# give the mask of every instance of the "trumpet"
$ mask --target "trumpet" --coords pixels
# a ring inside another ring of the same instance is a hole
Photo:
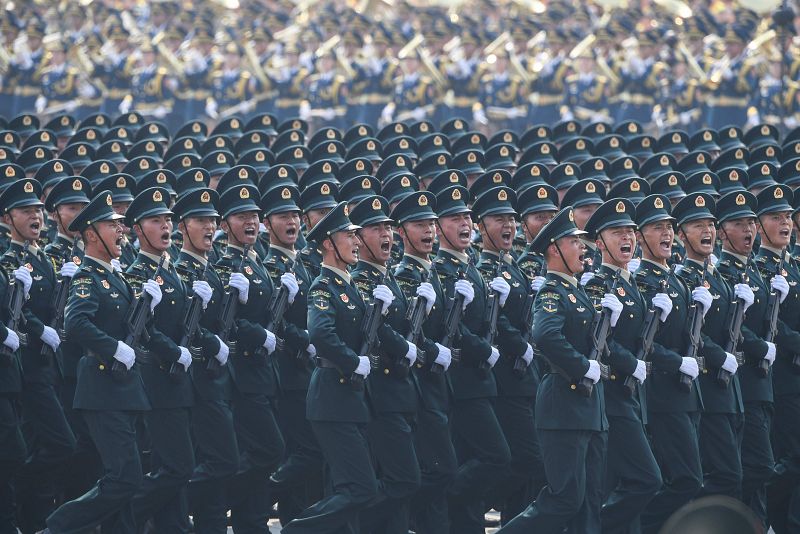
[[[447,86],[447,82],[442,74],[434,64],[427,50],[423,47],[424,37],[422,34],[416,34],[398,53],[398,59],[404,59],[415,52],[421,63],[431,77],[435,85],[440,89],[445,89]]]

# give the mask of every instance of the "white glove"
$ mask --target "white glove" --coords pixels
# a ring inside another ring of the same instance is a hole
[[[580,286],[584,286],[593,278],[595,273],[592,271],[587,271],[581,275],[580,282]]]
[[[780,274],[775,274],[771,279],[770,286],[776,291],[780,293],[780,303],[783,303],[787,297],[789,292],[789,285],[787,281],[784,276]]]
[[[734,355],[726,352],[726,357],[725,361],[722,366],[722,370],[723,369],[733,374],[735,374],[738,368],[738,363]]]
[[[647,377],[646,363],[642,360],[638,360],[637,363],[636,368],[632,374],[632,376],[638,380],[641,385],[646,381]]]
[[[434,289],[431,283],[426,282],[419,285],[416,292],[417,296],[425,299],[426,303],[426,314],[429,314],[431,310],[435,303],[436,298]]]
[[[132,100],[129,98],[124,98],[120,103],[118,107],[119,110],[122,115],[126,114],[130,111],[132,103]]]
[[[532,346],[530,344],[526,344],[526,350],[524,354],[522,356],[523,360],[529,365],[530,365],[533,359],[533,355],[534,355]]]
[[[418,122],[424,120],[426,116],[426,111],[424,107],[418,107],[416,108],[410,112],[411,117],[416,121]]]
[[[44,326],[44,329],[40,337],[41,340],[46,344],[51,347],[53,351],[56,351],[61,342],[60,338],[56,330],[49,326]]]
[[[373,298],[377,300],[382,302],[382,314],[386,314],[393,301],[395,297],[391,290],[386,286],[382,284],[378,284],[373,290]]]
[[[456,292],[464,296],[464,309],[473,301],[474,297],[474,290],[471,283],[469,281],[460,279],[455,282],[454,288]]]
[[[709,257],[709,263],[712,265],[716,265],[718,261],[718,257],[714,254],[712,253]]]
[[[306,348],[306,352],[308,352],[309,356],[313,358],[314,357],[316,356],[317,352],[315,347],[313,344],[309,344]]]
[[[416,345],[410,342],[407,342],[408,348],[407,352],[404,357],[409,360],[409,366],[413,366],[417,359],[417,349]]]
[[[3,342],[3,345],[7,346],[11,351],[15,351],[19,348],[20,342],[18,334],[14,331],[10,329],[7,329],[7,336]]]
[[[610,293],[606,293],[601,301],[601,307],[611,310],[611,322],[610,320],[611,327],[615,327],[621,314],[623,309],[623,305],[616,296]]]
[[[114,271],[122,273],[122,268],[121,264],[118,259],[114,258],[110,259],[110,263]]]
[[[241,273],[234,273],[230,275],[229,286],[238,290],[239,294],[238,299],[241,304],[246,304],[249,296],[249,288],[250,282],[248,278]]]
[[[74,263],[68,260],[65,264],[61,266],[61,271],[58,273],[65,278],[72,278],[78,270],[78,266]]]
[[[497,348],[493,346],[491,348],[491,352],[490,356],[486,360],[493,369],[494,366],[497,362],[500,356],[500,354]]]
[[[135,351],[129,346],[121,341],[117,341],[117,349],[113,356],[113,358],[125,365],[128,370],[130,370],[134,363],[136,358],[135,355]]]
[[[674,268],[675,274],[680,274],[684,268],[684,266],[682,265],[675,265],[675,270]]]
[[[699,369],[697,361],[694,358],[684,357],[683,356],[681,365],[679,369],[681,373],[689,376],[693,379],[697,378],[699,374]]]
[[[184,368],[187,372],[192,363],[192,359],[190,351],[185,347],[179,345],[180,355],[178,361]]]
[[[215,100],[209,99],[206,104],[205,109],[205,113],[211,118],[218,118],[218,106]]]
[[[793,129],[797,127],[800,123],[797,118],[793,116],[789,116],[784,119],[784,125],[785,125],[787,129]]]
[[[483,109],[482,108],[478,108],[473,111],[473,119],[476,123],[484,125],[488,124],[488,119]]]
[[[640,267],[641,261],[639,258],[633,258],[632,260],[628,262],[627,266],[627,270],[632,273],[635,273],[638,269]]]
[[[78,90],[78,94],[84,99],[91,99],[95,97],[97,93],[97,91],[91,84],[87,83],[79,84]]]
[[[595,384],[599,381],[601,376],[601,372],[600,367],[598,362],[594,360],[589,360],[589,370],[585,373],[584,377],[590,379]]]
[[[546,282],[546,278],[542,276],[536,276],[531,283],[531,288],[534,292],[538,292],[544,284]]]
[[[42,114],[44,111],[47,105],[47,98],[44,98],[46,97],[40,95],[36,98],[35,105],[35,110],[37,114]]]
[[[737,298],[741,298],[744,302],[744,312],[753,304],[754,300],[754,294],[752,290],[748,285],[743,283],[739,283],[734,286],[734,293]]]
[[[29,294],[32,284],[32,278],[30,273],[25,266],[21,266],[14,271],[13,270],[14,278],[22,282],[24,291],[26,298]]]
[[[367,356],[358,356],[359,362],[357,367],[354,372],[366,378],[370,373],[370,368],[371,370],[369,359]]]
[[[208,304],[211,299],[213,294],[213,290],[209,284],[206,281],[198,280],[193,282],[192,287],[193,292],[201,298],[202,302],[202,308],[205,310]]]
[[[152,299],[150,305],[151,314],[162,299],[162,293],[160,287],[157,282],[149,278],[142,286],[143,291],[150,295]]]
[[[391,104],[387,104],[383,109],[381,113],[381,121],[387,124],[392,122],[394,108]]]
[[[452,360],[451,350],[448,348],[436,342],[436,346],[438,350],[438,354],[434,362],[442,366],[446,372],[449,367]]]
[[[684,112],[679,113],[679,120],[682,125],[687,125],[691,122],[692,118],[692,114],[689,110]]]
[[[216,338],[219,343],[220,347],[218,353],[214,356],[221,365],[225,365],[227,362],[229,354],[229,348],[219,337],[215,335]]]
[[[162,106],[159,106],[153,110],[152,115],[157,118],[160,119],[164,118],[167,115],[168,111],[166,107]]]
[[[320,111],[320,115],[323,119],[328,121],[333,120],[336,116],[336,111],[333,109],[325,109]]]
[[[298,111],[298,114],[301,119],[306,121],[310,118],[311,114],[311,110],[310,106],[308,102],[305,101],[300,104]]]
[[[673,305],[672,301],[668,295],[664,293],[657,293],[652,300],[653,306],[661,310],[660,321],[665,322],[672,310]]]
[[[280,278],[282,285],[286,286],[289,292],[288,296],[288,300],[289,304],[293,303],[297,294],[299,290],[299,286],[296,279],[295,275],[291,273],[284,273]]]
[[[697,303],[702,304],[702,311],[704,317],[712,305],[713,298],[710,292],[705,286],[699,286],[692,290],[692,299]]]
[[[570,110],[565,108],[563,112],[561,114],[561,119],[564,121],[570,121],[574,119],[574,115]]]
[[[776,345],[772,342],[766,342],[768,346],[768,349],[764,359],[768,361],[771,366],[774,363],[776,355]]]
[[[505,279],[499,276],[490,281],[489,285],[492,289],[498,293],[499,297],[500,306],[503,307],[507,299],[510,292],[510,286]]]
[[[274,333],[270,331],[265,329],[266,338],[262,346],[267,349],[268,355],[274,352],[276,348],[276,341],[277,343],[276,337]]]

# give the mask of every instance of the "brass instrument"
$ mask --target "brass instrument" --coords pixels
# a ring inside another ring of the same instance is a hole
[[[271,85],[265,71],[261,65],[251,41],[247,37],[243,44],[243,48],[245,56],[250,66],[250,70],[266,90]]]
[[[746,48],[742,54],[743,59],[747,59],[758,51],[762,47],[777,36],[776,30],[772,29],[764,32],[747,44]],[[707,80],[707,84],[713,89],[717,88],[721,82],[723,74],[730,66],[732,59],[726,54],[714,67]]]
[[[403,59],[414,53],[416,53],[422,65],[431,77],[435,85],[440,89],[445,89],[448,83],[442,74],[433,63],[427,50],[423,48],[424,36],[421,34],[416,34],[398,53],[398,59]]]
[[[186,80],[184,69],[184,67],[180,61],[163,43],[164,36],[164,32],[159,32],[152,40],[152,44],[158,53],[168,65],[174,75],[184,81]]]
[[[685,44],[680,40],[677,47],[677,51],[683,55],[689,68],[702,85],[708,81],[708,76],[699,64],[696,59],[687,48]]]

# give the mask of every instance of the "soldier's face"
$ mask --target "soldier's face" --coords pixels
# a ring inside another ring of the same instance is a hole
[[[259,225],[258,211],[249,211],[230,215],[222,222],[222,228],[228,235],[229,242],[237,246],[252,245],[256,242]]]
[[[579,237],[575,236],[566,236],[556,241],[556,244],[550,245],[547,250],[547,263],[549,269],[559,270],[559,272],[564,272],[571,275],[582,270],[582,258],[585,247]],[[558,267],[561,262],[566,271],[560,271]],[[561,255],[558,254],[560,249]]]
[[[299,212],[293,211],[274,214],[267,217],[265,226],[269,229],[270,241],[277,245],[292,249],[296,243],[300,228],[300,219]]]
[[[720,234],[723,240],[727,242],[733,252],[743,255],[747,255],[752,251],[756,230],[755,218],[750,217],[728,220],[722,224]]]
[[[759,217],[759,233],[764,243],[775,248],[784,248],[788,246],[790,242],[792,223],[790,212],[776,212],[764,214]]]
[[[75,234],[66,230],[69,226],[75,217],[86,205],[86,203],[66,203],[59,205],[56,209],[56,215],[55,219],[59,225],[59,231],[71,236]]]
[[[213,247],[213,237],[217,227],[217,221],[215,217],[188,217],[179,223],[179,228],[184,236],[183,243],[183,248],[192,248],[192,252],[204,254],[210,251]]]
[[[591,217],[600,205],[598,203],[593,205],[586,205],[574,208],[573,212],[576,226],[581,230],[585,229],[586,224]]]
[[[138,223],[134,225],[135,232],[139,240],[141,249],[150,253],[160,254],[168,249],[171,244],[171,236],[173,228],[172,220],[170,215],[160,215],[141,219]]]
[[[393,242],[393,228],[391,224],[387,222],[367,226],[358,231],[358,236],[364,246],[361,255],[365,260],[380,264],[385,264],[389,259],[391,255],[391,249]]]
[[[334,253],[334,259],[339,260],[335,255],[337,250],[341,260],[348,265],[353,265],[358,262],[360,240],[355,231],[341,231],[335,233],[328,239],[323,242],[323,246],[328,255]],[[333,244],[335,242],[335,249]]]
[[[471,242],[472,222],[469,213],[463,213],[440,218],[438,221],[439,228],[443,239],[442,245],[449,248],[451,246],[458,251],[464,251],[468,249]]]
[[[33,241],[38,239],[44,223],[44,213],[41,207],[35,206],[28,206],[30,207],[13,208],[3,216],[3,222],[11,227],[12,235],[16,234],[15,239],[19,239],[23,241]]]
[[[104,260],[110,251],[110,256],[108,259],[120,257],[122,252],[123,227],[119,221],[102,221],[94,224],[93,227],[84,232],[84,241],[86,244],[86,253]]]
[[[124,216],[131,202],[114,202],[112,205],[112,209],[116,214]],[[130,229],[123,224],[124,231],[129,233]]]
[[[501,215],[492,215],[484,217],[479,224],[479,229],[484,236],[483,243],[484,248],[490,250],[497,251],[497,248],[506,251],[511,249],[516,231],[516,221],[513,215],[509,214],[503,214]]]
[[[716,239],[716,227],[712,219],[701,219],[684,223],[680,228],[680,235],[686,244],[686,252],[691,256],[697,253],[704,258],[710,256],[713,252]]]
[[[596,239],[596,246],[601,250],[604,262],[620,267],[624,267],[633,257],[636,245],[636,239],[633,227],[615,227],[603,230],[600,234],[600,238]]]
[[[416,256],[424,257],[432,253],[434,241],[436,236],[436,227],[434,218],[428,220],[404,222],[398,231],[404,243],[404,250]]]
[[[642,251],[643,255],[651,256],[656,260],[665,260],[671,257],[672,245],[674,237],[674,230],[671,221],[659,221],[644,226],[639,233],[640,238],[644,241]]]
[[[523,229],[527,241],[530,242],[534,239],[545,225],[555,216],[556,212],[552,210],[547,210],[549,211],[536,212],[526,215],[524,219]]]
[[[303,215],[303,219],[306,225],[307,231],[313,229],[320,220],[331,211],[331,208],[323,208],[321,209],[315,209],[309,210]]]

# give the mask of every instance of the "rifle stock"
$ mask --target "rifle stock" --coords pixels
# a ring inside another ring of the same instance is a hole
[[[728,340],[725,346],[725,352],[736,355],[737,348],[743,336],[741,332],[741,328],[744,318],[744,300],[738,297],[729,312],[728,327]],[[716,381],[721,388],[727,388],[732,378],[733,374],[721,367],[717,372]],[[747,278],[744,273],[740,273],[739,278],[739,283],[747,283]]]
[[[607,309],[603,309],[596,312],[592,331],[593,345],[587,359],[597,361],[601,368],[601,376],[602,378],[604,364],[602,363],[602,359],[608,352],[608,337],[612,330],[611,323],[611,310]],[[594,387],[594,383],[590,378],[582,377],[574,386],[577,391],[584,397],[591,397]],[[619,279],[615,277],[609,292],[613,292],[619,283]]]
[[[689,342],[686,356],[696,359],[702,372],[702,359],[698,355],[699,351],[702,347],[701,333],[704,322],[704,315],[700,303],[694,302],[691,306],[689,318],[689,325],[690,329],[689,336]],[[679,388],[686,392],[691,392],[693,381],[690,376],[681,372],[679,375]],[[706,257],[703,264],[703,268],[700,283],[701,287],[705,284],[709,259],[710,258]]]
[[[774,343],[777,333],[777,325],[780,308],[780,293],[773,289],[769,294],[766,317],[767,321],[767,333],[765,337],[765,341]],[[768,360],[763,358],[758,361],[757,368],[757,374],[762,378],[766,378],[769,376],[770,364]],[[782,274],[784,259],[782,254],[775,274]]]
[[[9,296],[8,303],[9,320],[6,326],[7,329],[12,330],[18,333],[20,340],[20,345],[23,346],[24,334],[19,333],[19,329],[24,323],[24,317],[22,310],[25,301],[24,284],[19,280],[15,279]],[[0,348],[0,360],[4,366],[11,366],[15,352],[3,344]],[[18,255],[19,266],[25,266],[30,242],[26,241],[23,245],[22,252]]]
[[[448,309],[445,321],[445,333],[441,341],[442,345],[450,349],[452,363],[460,363],[460,349],[455,348],[454,346],[458,336],[458,330],[460,325],[463,312],[465,296],[454,291],[454,295],[448,299]],[[434,362],[431,367],[431,373],[440,374],[444,372],[444,367]],[[458,275],[459,280],[466,280],[466,269],[460,269]]]

